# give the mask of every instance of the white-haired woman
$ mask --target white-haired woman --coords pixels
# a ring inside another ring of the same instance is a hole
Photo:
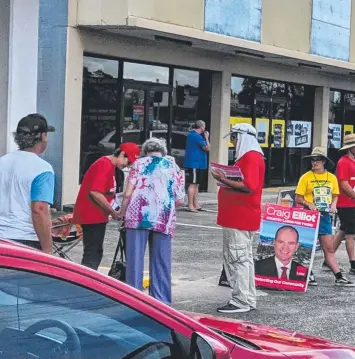
[[[142,291],[143,283],[144,257],[147,242],[149,241],[150,268],[150,294],[157,299],[167,304],[171,304],[171,239],[175,230],[176,220],[176,206],[182,204],[185,196],[184,183],[184,177],[179,167],[167,155],[166,145],[164,140],[153,138],[146,141],[142,146],[143,157],[135,162],[130,171],[122,204],[121,215],[124,219],[126,230],[126,283]]]

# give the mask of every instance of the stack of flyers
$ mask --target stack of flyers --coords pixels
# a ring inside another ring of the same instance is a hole
[[[222,171],[225,175],[227,179],[235,181],[242,181],[244,178],[240,168],[237,166],[229,166],[223,165],[213,162],[211,162],[211,169],[212,171],[217,170]],[[221,187],[229,187],[224,184],[218,181],[217,185]]]

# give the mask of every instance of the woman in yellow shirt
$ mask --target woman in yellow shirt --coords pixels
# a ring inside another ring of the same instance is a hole
[[[311,160],[312,169],[304,174],[300,179],[296,191],[296,202],[307,209],[320,212],[319,235],[322,248],[324,252],[326,262],[332,270],[335,277],[335,285],[340,286],[353,287],[355,284],[344,277],[339,269],[335,256],[334,239],[332,231],[332,214],[336,213],[336,206],[339,193],[339,188],[336,176],[327,171],[326,167],[330,168],[335,165],[326,155],[326,151],[320,147],[315,147],[310,156],[303,157]],[[317,285],[313,274],[311,273],[309,285]]]

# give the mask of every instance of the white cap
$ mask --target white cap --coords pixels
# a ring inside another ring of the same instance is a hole
[[[255,137],[256,137],[256,129],[251,125],[247,123],[239,123],[241,124],[236,124],[232,126],[230,132],[223,137],[224,138],[225,138],[231,134],[234,133],[238,133],[251,135]]]

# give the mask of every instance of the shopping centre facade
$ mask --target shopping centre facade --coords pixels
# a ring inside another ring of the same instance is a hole
[[[0,5],[2,48],[1,67],[8,71],[0,73],[1,129],[0,154],[15,149],[11,134],[22,114],[37,111],[43,113],[58,130],[50,138],[50,144],[45,156],[54,166],[56,173],[56,206],[74,202],[84,172],[91,162],[118,147],[122,140],[140,143],[152,136],[166,138],[170,152],[182,166],[187,132],[196,120],[204,120],[211,134],[210,162],[233,163],[233,150],[224,136],[233,123],[248,122],[255,126],[267,163],[266,186],[294,184],[304,169],[300,157],[309,154],[313,145],[327,146],[329,155],[335,159],[345,133],[355,132],[355,10],[351,0],[338,0],[335,8],[331,0],[119,0],[8,0]],[[215,182],[206,177],[205,190],[216,191]]]

